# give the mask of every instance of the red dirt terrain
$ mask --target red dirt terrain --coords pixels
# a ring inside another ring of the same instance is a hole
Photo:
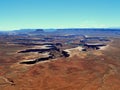
[[[58,58],[57,60],[53,60],[49,62],[47,62],[41,63],[41,62],[34,65],[21,65],[17,62],[22,59],[23,56],[21,55],[11,54],[14,56],[10,56],[9,55],[9,54],[10,53],[6,54],[4,50],[4,55],[7,55],[10,57],[9,58],[9,59],[2,57],[1,62],[0,60],[1,63],[4,58],[4,64],[1,64],[0,69],[0,90],[120,90],[120,57],[119,55],[120,51],[119,47],[120,41],[119,39],[115,39],[110,45],[111,46],[107,47],[105,50],[98,51],[94,51],[94,53],[91,51],[80,53],[78,56],[78,54],[71,57],[65,58]],[[23,48],[25,47],[19,47],[19,49]],[[95,53],[99,53],[98,52],[102,54],[95,54]],[[10,62],[13,61],[12,63],[7,63]],[[15,52],[13,51],[11,50],[11,52]],[[83,57],[84,54],[84,59]]]

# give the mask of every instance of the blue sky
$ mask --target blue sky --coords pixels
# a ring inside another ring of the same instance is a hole
[[[26,28],[67,28],[90,27],[120,27],[120,0],[0,0],[0,30],[8,30]]]

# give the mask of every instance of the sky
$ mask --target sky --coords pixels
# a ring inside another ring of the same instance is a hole
[[[116,27],[120,27],[120,0],[0,0],[0,30],[11,30],[33,28],[97,28]]]

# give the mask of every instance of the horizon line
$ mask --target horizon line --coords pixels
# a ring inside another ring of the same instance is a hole
[[[63,27],[65,28],[62,27],[60,28],[22,28],[10,29],[2,29],[4,30],[0,29],[0,31],[10,31],[21,30],[26,29],[24,30],[28,29],[30,30],[35,29],[45,29],[43,30],[52,29],[120,29],[120,27]]]

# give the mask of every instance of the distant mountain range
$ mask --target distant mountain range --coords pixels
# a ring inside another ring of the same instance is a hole
[[[40,35],[43,34],[41,35],[46,34],[50,34],[61,35],[74,34],[79,35],[83,34],[81,35],[96,36],[115,36],[120,37],[120,29],[118,28],[113,29],[115,28],[68,28],[66,29],[24,29],[9,31],[2,31],[1,30],[0,35],[7,35],[5,34],[10,35],[25,35],[23,34],[30,35]]]

